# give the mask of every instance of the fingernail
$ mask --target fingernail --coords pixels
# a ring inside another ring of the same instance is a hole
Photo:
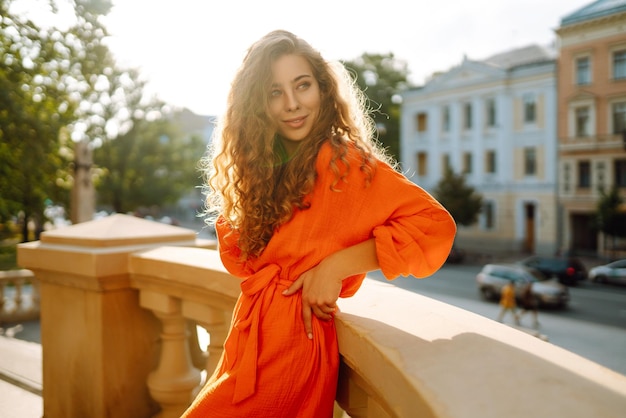
[[[307,336],[311,341],[313,339],[313,335],[312,333],[308,333]]]

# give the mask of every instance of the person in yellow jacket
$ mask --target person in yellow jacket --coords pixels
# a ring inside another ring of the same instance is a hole
[[[514,321],[516,325],[520,325],[519,317],[517,311],[516,297],[515,288],[515,284],[512,280],[505,286],[504,286],[501,292],[500,303],[501,309],[497,319],[500,322],[502,322],[507,312],[509,312],[513,315]]]

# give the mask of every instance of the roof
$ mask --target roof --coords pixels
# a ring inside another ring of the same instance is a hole
[[[626,0],[598,0],[577,10],[561,19],[561,26],[578,23],[623,12],[626,12]]]
[[[554,60],[556,56],[554,49],[534,44],[499,53],[481,61],[490,65],[505,69],[510,69],[515,67]]]

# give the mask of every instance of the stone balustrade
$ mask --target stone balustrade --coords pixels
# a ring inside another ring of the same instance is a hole
[[[219,358],[240,284],[223,269],[216,252],[197,242],[192,231],[120,215],[104,219],[44,233],[40,242],[19,245],[17,262],[35,273],[40,280],[44,415],[48,418],[94,417],[179,417]],[[626,377],[563,349],[500,323],[387,284],[367,279],[355,297],[340,300],[336,320],[341,358],[336,417],[347,416],[360,418],[549,416],[554,417],[621,417],[626,409]],[[211,338],[206,352],[198,345],[196,326],[203,327]]]
[[[38,281],[31,270],[22,269],[16,270],[0,271],[0,324],[35,320],[39,318],[39,285]]]

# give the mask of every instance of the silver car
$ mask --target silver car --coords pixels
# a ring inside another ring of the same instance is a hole
[[[626,284],[626,259],[622,259],[607,264],[594,267],[589,270],[588,276],[591,281],[603,283]]]
[[[482,296],[488,300],[499,300],[502,288],[511,280],[515,282],[516,294],[519,300],[526,285],[531,282],[532,292],[535,296],[540,306],[548,306],[565,307],[569,301],[569,291],[567,287],[554,278],[549,279],[537,270],[519,265],[513,264],[486,264],[476,276],[476,281],[478,289]]]

